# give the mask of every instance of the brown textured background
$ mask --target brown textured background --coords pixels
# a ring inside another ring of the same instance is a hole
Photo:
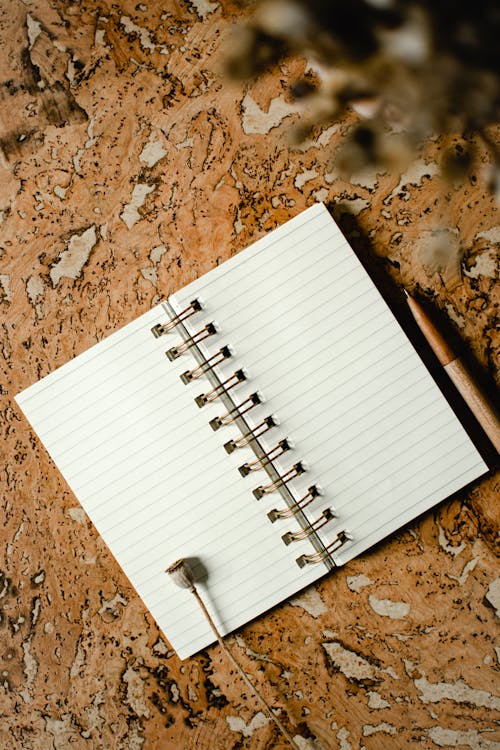
[[[399,284],[419,285],[440,310],[491,392],[498,381],[499,228],[495,204],[485,191],[486,159],[477,161],[470,181],[453,187],[442,184],[436,164],[443,140],[431,142],[404,175],[365,173],[341,180],[331,155],[352,122],[322,128],[308,143],[295,148],[286,143],[287,126],[297,118],[297,106],[287,97],[287,87],[305,68],[306,60],[294,59],[247,85],[229,85],[220,74],[222,42],[241,12],[227,1],[151,2],[4,0],[0,5],[0,100],[1,178],[0,209],[1,405],[3,438],[0,600],[0,748],[30,750],[113,748],[118,750],[276,748],[285,746],[216,646],[181,663],[128,584],[11,399],[19,391],[316,200],[325,201],[397,303]],[[231,639],[239,657],[304,750],[394,750],[405,747],[500,749],[499,648],[494,642],[500,613],[500,582],[495,547],[498,531],[499,478],[492,472],[468,492],[450,500],[373,550],[243,629]],[[448,252],[441,256],[429,240],[438,228],[445,233]]]

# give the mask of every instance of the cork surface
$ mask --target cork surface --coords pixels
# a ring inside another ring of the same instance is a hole
[[[286,131],[297,118],[298,105],[288,97],[288,86],[305,70],[306,60],[293,59],[248,84],[228,84],[220,70],[223,43],[241,12],[233,5],[210,0],[159,3],[34,0],[9,0],[0,6],[0,138],[2,146],[0,196],[1,409],[4,456],[0,469],[2,514],[0,572],[0,748],[13,749],[221,750],[285,748],[283,741],[216,646],[181,663],[126,580],[13,402],[15,394],[315,201],[325,201],[398,309],[401,285],[422,290],[449,325],[450,333],[490,394],[498,384],[499,227],[496,206],[486,191],[487,157],[475,164],[470,181],[452,187],[441,182],[436,162],[444,140],[430,142],[403,175],[364,173],[341,179],[335,170],[334,149],[355,119],[320,128],[306,144],[291,146]],[[500,649],[495,645],[500,605],[497,549],[499,478],[494,472],[444,503],[379,546],[249,625],[228,640],[302,750],[395,750],[406,747],[500,749]]]

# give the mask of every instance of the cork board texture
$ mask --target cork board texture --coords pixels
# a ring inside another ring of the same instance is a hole
[[[354,116],[319,128],[306,143],[292,145],[286,131],[299,115],[287,87],[304,72],[307,60],[293,57],[248,83],[228,83],[220,70],[224,41],[244,12],[236,5],[209,0],[131,2],[38,0],[1,3],[0,118],[0,260],[2,461],[0,467],[2,518],[0,534],[0,747],[10,750],[164,750],[267,750],[286,746],[217,646],[181,663],[136,596],[12,400],[15,394],[314,202],[324,201],[398,306],[402,283],[427,293],[490,391],[498,385],[499,230],[497,209],[482,179],[487,153],[472,178],[452,188],[443,184],[436,164],[443,140],[430,141],[404,174],[366,172],[342,178],[335,169],[334,148],[350,129]],[[500,747],[499,647],[495,645],[500,605],[497,549],[499,479],[494,470],[470,489],[444,503],[368,553],[246,627],[229,639],[238,657],[303,750],[395,750],[408,747],[489,750]],[[438,228],[447,234],[447,253],[437,252],[428,237]]]

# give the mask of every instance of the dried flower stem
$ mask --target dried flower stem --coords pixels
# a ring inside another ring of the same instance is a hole
[[[281,721],[273,712],[269,705],[257,688],[252,682],[247,675],[223,640],[208,610],[195,585],[195,574],[189,563],[188,558],[181,558],[169,566],[166,571],[173,583],[181,588],[189,590],[193,594],[199,605],[212,631],[220,645],[249,688],[259,700],[268,716],[273,720],[289,743],[294,748],[298,748],[298,746]]]
[[[208,622],[218,642],[229,658],[247,685],[259,700],[267,715],[273,720],[289,743],[293,748],[299,748],[286,728],[278,717],[273,712],[270,706],[258,689],[252,682],[238,662],[229,648],[223,640],[195,585],[194,584],[190,590],[194,595]]]

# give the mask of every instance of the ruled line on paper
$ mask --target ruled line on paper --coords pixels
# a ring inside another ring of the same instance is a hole
[[[157,396],[157,395],[155,392],[151,398],[154,400]],[[197,443],[193,441],[192,446],[193,447],[197,445]],[[175,417],[176,412],[174,412],[170,415],[173,417]],[[201,439],[198,444],[202,444],[203,441]],[[162,381],[162,377],[157,380]],[[193,433],[193,438],[195,437],[195,433]],[[143,374],[145,373],[141,373],[141,376],[145,375]],[[162,375],[163,377],[163,372]]]
[[[426,473],[424,477],[418,469],[393,487],[402,489],[399,497],[403,498],[403,489],[407,490],[404,495],[409,497],[409,489],[417,487],[420,493],[424,489],[425,485],[432,482],[432,486],[436,486],[435,480],[439,481],[445,470],[447,471],[451,468],[460,467],[467,454],[467,446],[452,443],[450,447],[436,459],[426,463]],[[391,511],[388,516],[391,520],[394,516],[394,509],[398,507],[398,503],[388,502],[384,505],[381,501],[384,495],[383,491],[378,495],[374,494],[365,505],[359,505],[355,508],[350,520],[351,525],[355,524],[358,532],[368,525],[377,528],[382,528],[386,523],[381,524],[380,520],[384,517],[383,513]],[[423,504],[421,499],[410,505],[406,504],[405,507],[409,508]],[[377,508],[377,512],[372,514],[365,513],[367,508]],[[442,490],[448,483],[437,485],[438,490]],[[429,448],[421,457],[430,454],[433,449]],[[400,476],[395,471],[392,476]]]
[[[367,496],[368,502],[368,508],[381,497],[372,491],[379,485],[371,483],[370,486],[370,492],[362,491],[362,495]],[[236,545],[239,549],[247,536],[244,532],[243,535],[237,536],[231,540],[230,545]],[[399,473],[399,469],[393,468],[393,470],[385,473],[383,481],[390,480],[392,476],[397,476]],[[413,443],[414,448],[422,444],[425,441],[417,438]],[[425,446],[426,448],[425,453],[428,453],[434,450],[434,445],[429,446],[427,442]],[[434,461],[428,466],[430,467],[438,465],[439,461]],[[347,488],[349,490],[355,487],[357,483],[355,483]],[[394,489],[400,486],[401,482],[394,485]],[[344,488],[344,491],[338,492],[340,497],[346,489]],[[217,531],[212,523],[212,531]],[[363,510],[365,506],[359,509]],[[248,529],[249,533],[252,529]]]
[[[86,391],[79,391],[78,396],[73,398],[68,402],[62,400],[62,393],[58,394],[62,405],[69,406],[74,402],[78,400],[79,402],[87,396],[94,400],[96,395],[93,387],[88,387]],[[116,369],[117,359],[112,359],[113,369],[107,378],[101,379],[98,385],[101,389],[108,382],[112,382],[114,377],[116,377]],[[128,372],[132,372],[136,364],[144,365],[144,358],[140,350],[135,358],[129,361],[127,367]],[[159,360],[154,360],[152,355],[148,358],[155,363],[151,365],[151,371],[158,370],[158,377],[157,381],[161,382],[163,375],[163,370],[160,370],[160,364]],[[139,385],[143,378],[144,372],[142,369],[134,376],[130,376],[127,381],[128,384],[137,381]],[[48,398],[46,402],[48,409],[48,413],[52,414],[51,403],[52,399]],[[72,394],[78,384],[78,380],[68,389]],[[114,383],[115,403],[118,402],[118,390]],[[110,411],[113,407],[113,403],[106,408]],[[316,296],[320,294],[321,288],[316,291]],[[307,285],[303,285],[303,289],[308,289]],[[352,291],[348,286],[346,292]],[[86,378],[82,378],[82,382],[86,382]],[[274,337],[270,337],[271,343]],[[317,280],[315,276],[312,281]],[[224,333],[222,330],[221,334],[223,337]],[[134,350],[137,351],[137,346]]]
[[[226,590],[223,592],[227,595],[229,593],[231,593],[231,590]],[[239,575],[236,575],[237,579],[240,580],[240,579]],[[240,548],[239,543],[237,547],[239,550]],[[238,587],[239,586],[236,586],[236,591]],[[239,573],[239,571],[237,572]]]
[[[129,338],[140,330],[149,335],[151,326],[155,323],[160,321],[165,315],[163,308],[159,305],[145,313],[134,321],[121,328],[110,337],[109,336],[107,342],[109,350],[119,347],[122,343],[126,343]],[[47,387],[58,382],[58,377],[65,378],[67,373],[61,374],[56,370],[37,384],[36,394],[38,406],[43,406],[44,402],[40,401],[40,396]],[[99,352],[94,347],[84,352],[72,361],[72,366],[76,368],[85,366],[91,364],[94,356],[99,356]],[[29,388],[22,392],[22,402],[27,405],[32,397]],[[283,254],[288,250],[286,244],[282,249]],[[33,414],[37,407],[33,407]],[[342,239],[341,243],[346,241]],[[321,231],[321,226],[318,231]]]
[[[458,488],[460,488],[477,476],[476,471],[481,471],[483,466],[482,462],[478,461],[474,464],[469,464],[464,468],[463,458],[468,456],[467,446],[463,446],[463,453],[457,453],[455,448],[449,452],[448,456],[454,455],[457,459],[448,465],[453,471],[453,482],[447,481],[437,486],[433,483],[432,488],[424,497],[400,513],[389,516],[393,530],[399,529],[402,525],[436,504],[435,496],[445,498]],[[374,526],[373,519],[377,520],[381,517],[377,514],[367,518],[362,526],[357,526],[360,536],[355,547],[363,546],[366,550],[376,541],[385,537],[384,529],[388,528],[388,521]],[[435,474],[431,479],[435,479]]]
[[[314,320],[313,316],[316,312],[318,320],[327,315],[336,315],[356,298],[356,294],[352,296],[356,285],[363,288],[356,293],[371,294],[376,291],[373,287],[367,286],[367,280],[359,277],[359,268],[355,265],[348,272],[357,274],[351,285],[345,284],[345,277],[338,278],[342,285],[342,290],[336,290],[329,281],[322,285],[317,284],[319,276],[315,275],[310,279],[306,276],[297,274],[297,289],[287,289],[283,283],[275,282],[272,288],[272,304],[255,309],[255,304],[250,304],[246,299],[255,300],[256,293],[262,295],[262,290],[257,286],[251,288],[246,298],[243,294],[239,295],[238,300],[244,303],[229,309],[229,315],[223,316],[223,306],[217,310],[217,314],[224,322],[221,328],[221,335],[232,335],[236,348],[248,335],[248,327],[242,326],[241,322],[245,315],[245,307],[251,307],[253,314],[252,318],[247,319],[250,325],[254,319],[264,318],[272,311],[270,317],[274,327],[278,321],[283,320],[283,330],[293,334],[293,329],[288,318],[290,312],[285,303],[290,298],[290,294],[298,294],[294,302],[299,308],[301,302],[307,298],[309,290],[314,293],[314,301],[320,298],[321,302],[307,309],[307,316],[310,321],[309,328],[314,327]],[[269,335],[267,329],[258,329],[254,327],[249,330],[254,333],[258,331],[261,337],[259,341],[260,345],[274,339],[276,334]],[[330,267],[323,269],[322,276],[334,267],[333,262]],[[337,304],[343,297],[347,297],[347,302]],[[282,296],[277,295],[280,290],[284,290]],[[240,319],[240,323],[235,325],[233,321]],[[208,308],[206,314],[211,315]],[[321,299],[324,293],[326,298]],[[190,323],[186,322],[188,328]]]
[[[150,375],[158,369],[159,374],[157,379],[149,381],[150,385],[159,384],[157,385],[162,386],[164,381],[164,369],[157,366],[155,368],[151,368],[149,371]],[[117,402],[119,404],[119,396],[118,398],[119,389],[113,387],[112,392],[115,397],[115,402],[110,402],[109,397],[107,400],[108,406],[103,411],[103,415],[107,412],[111,412]],[[145,373],[148,372],[148,367],[138,373],[134,378],[131,378],[130,382],[143,382]],[[149,399],[143,403],[146,404],[156,399],[161,389],[157,391],[153,392]],[[175,417],[181,410],[171,412],[171,417]],[[161,362],[162,365],[167,364],[167,366],[172,363]],[[112,385],[112,376],[110,376],[109,380]],[[50,430],[47,430],[46,435],[50,435]],[[87,423],[92,423],[92,419],[89,419]],[[58,429],[60,424],[53,429]],[[311,324],[311,330],[315,327]],[[137,388],[138,392],[143,389]],[[265,374],[265,369],[261,374]],[[93,393],[90,389],[88,393]],[[80,400],[75,398],[74,401]],[[134,395],[134,391],[133,393],[128,395]],[[68,446],[68,451],[71,446]]]
[[[334,269],[339,282],[345,281],[348,276],[358,271],[360,265],[350,256],[346,256],[338,260],[331,251],[332,249],[327,240],[313,250],[317,251],[321,248],[321,254],[315,257],[315,265],[299,272],[288,275],[286,265],[284,269],[278,262],[272,265],[267,261],[263,262],[260,268],[263,278],[261,282],[250,276],[248,280],[243,277],[236,287],[237,293],[231,297],[224,296],[224,301],[216,308],[230,327],[234,320],[238,326],[239,315],[244,308],[241,304],[242,300],[250,298],[257,291],[261,301],[259,309],[259,313],[267,316],[271,310],[274,315],[279,309],[279,301],[303,288],[302,279],[306,285],[314,285],[318,278],[317,268],[323,261],[328,260],[326,264],[322,266],[324,272]],[[217,296],[218,291],[214,290],[212,299]],[[358,282],[366,280],[358,275]],[[277,295],[280,291],[284,292],[282,298]],[[345,265],[345,270],[339,270]]]
[[[151,348],[151,343],[148,339],[141,336],[142,348],[134,343],[132,351],[124,351],[117,360],[113,352],[114,347],[108,348],[99,347],[99,352],[92,357],[93,368],[89,383],[89,373],[82,369],[84,365],[68,369],[65,379],[68,385],[63,391],[59,386],[59,382],[44,384],[44,391],[48,397],[36,408],[31,409],[34,416],[48,418],[39,412],[46,408],[48,416],[53,412],[53,406],[51,394],[51,388],[56,388],[59,396],[61,406],[70,406],[75,403],[81,404],[87,396],[90,403],[95,403],[97,394],[95,387],[96,382],[102,389],[116,384],[117,375],[122,375],[124,384],[129,384],[136,379],[131,374],[138,364],[141,375],[145,369],[152,373],[156,370],[160,373],[164,363],[156,348]],[[103,378],[105,368],[109,370],[109,374]]]
[[[287,361],[293,360],[295,370],[299,371],[302,361],[300,357],[301,352],[296,332],[292,324],[285,329],[281,329],[272,336],[260,338],[258,349],[252,358],[248,351],[255,336],[247,332],[237,338],[231,330],[225,335],[225,339],[230,340],[231,346],[238,350],[245,342],[246,353],[240,355],[240,359],[245,362],[250,369],[260,363],[262,369],[258,370],[258,376],[262,378],[268,371],[273,369],[278,365]],[[312,312],[317,313],[317,318],[301,330],[301,340],[306,339],[309,348],[320,340],[325,341],[325,336],[331,329],[324,329],[319,326],[324,322],[326,307],[332,315],[336,313],[335,309],[330,310],[323,303]],[[329,340],[330,346],[340,343],[355,331],[365,327],[360,323],[336,339]],[[387,327],[387,312],[379,309],[377,313],[372,319],[383,317],[385,325],[380,327]],[[276,359],[276,342],[278,336],[280,341],[280,358]],[[379,307],[376,299],[367,303],[367,309]],[[352,315],[347,312],[345,319],[347,321],[352,319]],[[310,331],[315,333],[314,337],[308,335]],[[281,335],[286,329],[287,335]],[[254,323],[257,327],[258,320]],[[269,357],[270,363],[266,364]],[[343,322],[341,317],[339,324]],[[353,341],[353,346],[357,345]]]
[[[385,475],[385,479],[390,478],[391,475],[388,471]],[[340,480],[341,478],[341,476],[337,475],[336,477],[337,485]],[[134,524],[134,527],[136,530],[137,533],[137,528]],[[172,522],[174,522],[174,520],[176,519],[172,518]],[[419,443],[415,443],[416,446]],[[349,472],[347,472],[347,475],[349,475]],[[373,484],[372,482],[372,486],[373,488]],[[324,476],[323,479],[325,479]],[[209,499],[210,501],[210,496]]]
[[[263,391],[268,400],[254,412],[280,410],[280,428],[296,445],[278,467],[303,450],[311,467],[306,482],[317,471],[328,492],[310,507],[311,515],[332,501],[340,516],[319,533],[326,542],[351,524],[370,541],[381,539],[386,529],[433,503],[432,496],[481,468],[476,452],[353,252],[322,206],[316,207],[171,297],[173,305],[200,295],[205,305],[198,318],[185,322],[188,332],[196,331],[198,322],[214,316],[223,334],[200,345],[201,352],[210,353],[222,337],[234,346],[235,356],[228,367],[247,366],[251,380],[241,386]],[[265,514],[271,498],[257,504],[251,493],[252,482],[260,483],[261,471],[244,480],[237,471],[239,456],[227,456],[222,447],[228,433],[212,432],[192,400],[196,389],[184,386],[178,377],[190,355],[170,364],[163,353],[179,335],[154,340],[148,328],[169,316],[160,306],[26,392],[20,400],[98,529],[176,649],[185,656],[212,640],[186,599],[170,590],[163,572],[171,556],[198,555],[209,564],[209,589],[222,624],[232,630],[323,574],[322,565],[299,569],[294,560],[300,550],[312,550],[307,541],[285,546],[280,537],[295,521],[272,525]],[[338,554],[339,561],[363,546],[357,537]]]
[[[310,228],[315,221],[318,225],[318,232],[326,228],[332,243],[337,239],[342,245],[346,242],[340,231],[333,222],[328,213],[320,210],[315,216],[315,210],[319,206],[314,206],[310,208],[311,214],[306,217],[304,212],[293,219],[293,225],[288,222],[267,235],[265,235],[248,247],[229,259],[223,264],[213,269],[196,281],[196,286],[201,292],[206,288],[216,288],[217,283],[221,283],[225,290],[231,290],[232,282],[225,280],[229,275],[233,276],[235,269],[241,270],[242,275],[248,275],[248,267],[254,259],[259,257],[264,251],[267,257],[273,256],[277,245],[280,253],[286,254],[291,245],[290,240],[296,237],[301,237],[301,229],[305,230],[302,240],[304,252],[308,250],[309,238],[315,234]]]
[[[117,347],[123,342],[129,341],[139,333],[144,332],[150,332],[151,326],[160,321],[165,314],[162,305],[158,305],[128,324],[119,329],[105,339],[83,352],[63,366],[58,368],[16,396],[20,404],[26,404],[27,408],[33,398],[38,403],[30,405],[30,413],[35,414],[38,406],[43,406],[46,402],[40,401],[40,397],[46,389],[57,384],[63,385],[60,381],[66,380],[69,373],[81,368],[91,366],[95,358],[101,356],[102,350],[99,344],[105,342],[107,350],[112,350]],[[63,388],[60,393],[65,393]]]

